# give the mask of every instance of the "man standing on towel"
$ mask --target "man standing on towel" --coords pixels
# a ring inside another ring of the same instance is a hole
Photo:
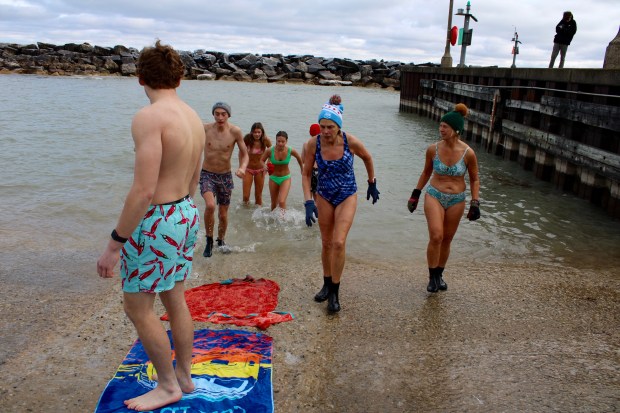
[[[231,160],[235,143],[239,149],[239,167],[235,173],[237,177],[243,178],[249,161],[249,157],[241,129],[237,126],[227,122],[231,115],[231,106],[224,102],[216,102],[211,109],[215,122],[205,124],[204,128],[206,136],[203,165],[200,175],[200,188],[201,194],[205,201],[204,219],[206,232],[206,246],[202,256],[208,257],[212,255],[216,200],[218,206],[218,232],[217,245],[222,252],[229,251],[226,246],[224,240],[226,233],[228,221],[228,210],[234,185],[231,170]]]
[[[138,60],[137,74],[150,103],[134,116],[131,127],[135,148],[134,179],[119,219],[106,248],[97,263],[98,274],[104,278],[112,278],[120,256],[120,275],[122,279],[124,310],[134,325],[146,352],[158,375],[158,386],[147,393],[125,401],[127,408],[140,411],[151,411],[180,400],[183,394],[195,390],[191,378],[191,361],[193,341],[193,323],[184,296],[184,282],[191,272],[193,251],[199,224],[199,213],[192,199],[198,182],[205,139],[203,124],[197,113],[178,97],[176,90],[186,69],[178,53],[158,40],[154,46],[143,49]],[[176,357],[176,369],[173,365],[171,347],[167,334],[153,308],[156,294],[158,294],[169,316]]]

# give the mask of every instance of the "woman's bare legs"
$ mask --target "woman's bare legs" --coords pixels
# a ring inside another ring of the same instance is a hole
[[[255,194],[255,204],[259,206],[262,206],[262,195],[264,186],[265,174],[266,173],[260,173],[254,176]],[[249,199],[249,195],[248,193],[248,197]]]
[[[250,199],[252,184],[254,180],[254,176],[250,173],[246,171],[245,175],[243,177],[243,199],[242,197],[243,204],[248,204]]]
[[[331,204],[320,196],[317,196],[317,207],[319,211],[319,218],[318,220],[321,233],[322,245],[321,256],[324,276],[330,276],[328,287],[330,287],[328,309],[331,311],[339,311],[340,307],[338,297],[338,292],[341,278],[344,268],[346,253],[346,240],[354,218],[357,205],[357,195],[352,195],[336,207]]]
[[[286,207],[286,201],[290,190],[291,184],[291,179],[287,179],[279,185],[279,190],[277,198],[277,206],[285,211]]]
[[[271,202],[271,209],[272,211],[276,208],[278,200],[278,196],[280,188],[280,186],[270,179],[269,182],[269,186]]]
[[[427,194],[425,198],[424,210],[426,215],[429,234],[429,242],[427,248],[427,260],[429,271],[429,285],[426,289],[430,292],[435,292],[439,289],[446,290],[447,286],[442,277],[442,273],[450,254],[451,243],[457,230],[463,215],[466,203],[462,202],[445,209],[444,209],[437,199]]]

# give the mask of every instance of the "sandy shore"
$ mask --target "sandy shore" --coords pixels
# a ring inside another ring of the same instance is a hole
[[[297,319],[270,327],[266,332],[274,338],[273,381],[276,412],[380,412],[461,411],[506,412],[539,411],[604,412],[620,410],[620,275],[617,268],[581,269],[535,264],[452,262],[447,271],[448,292],[427,294],[424,263],[398,264],[374,264],[349,257],[341,289],[342,312],[334,316],[326,315],[326,305],[313,302],[312,297],[321,284],[320,266],[315,255],[301,257],[293,251],[276,259],[255,254],[214,255],[209,261],[198,256],[194,270],[200,275],[189,282],[188,287],[251,274],[276,280],[281,286],[279,310],[292,312]],[[87,291],[65,287],[60,295],[50,293],[45,280],[35,283],[10,281],[11,268],[0,270],[0,281],[5,292],[0,306],[3,316],[0,398],[0,412],[92,412],[101,393],[137,336],[123,313],[118,281],[99,280],[94,273],[94,263],[83,259],[82,265],[68,270],[68,276],[88,277]],[[231,328],[197,322],[195,328]]]

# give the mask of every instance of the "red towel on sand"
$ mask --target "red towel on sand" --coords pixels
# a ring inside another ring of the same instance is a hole
[[[220,283],[207,284],[187,290],[185,296],[193,320],[197,321],[248,326],[255,326],[263,330],[276,323],[293,320],[293,314],[274,311],[277,306],[278,296],[280,288],[276,282],[262,278],[256,280],[249,275],[244,279],[237,279],[227,280]],[[168,322],[168,317],[165,313],[160,319]]]

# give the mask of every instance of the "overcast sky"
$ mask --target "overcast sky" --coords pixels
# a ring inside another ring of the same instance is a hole
[[[140,49],[155,42],[156,37],[180,50],[194,51],[200,49],[230,53],[238,52],[296,54],[357,59],[397,60],[406,63],[440,62],[445,50],[448,19],[449,0],[394,0],[385,2],[374,0],[306,1],[276,0],[228,0],[220,1],[200,0],[0,0],[0,43],[24,43],[45,42],[59,45],[84,42],[101,46],[123,45]],[[466,65],[509,67],[512,63],[512,39],[516,30],[522,43],[516,62],[517,67],[547,67],[556,27],[565,10],[571,10],[579,28],[568,50],[565,67],[582,68],[601,68],[607,45],[617,35],[620,22],[620,0],[523,0],[517,1],[471,0],[471,12],[479,22],[469,21],[473,32],[472,45],[467,48]],[[460,46],[452,46],[450,52],[455,65],[460,61]],[[463,16],[453,16],[452,26],[463,27]],[[454,12],[466,6],[466,0],[454,0]]]

